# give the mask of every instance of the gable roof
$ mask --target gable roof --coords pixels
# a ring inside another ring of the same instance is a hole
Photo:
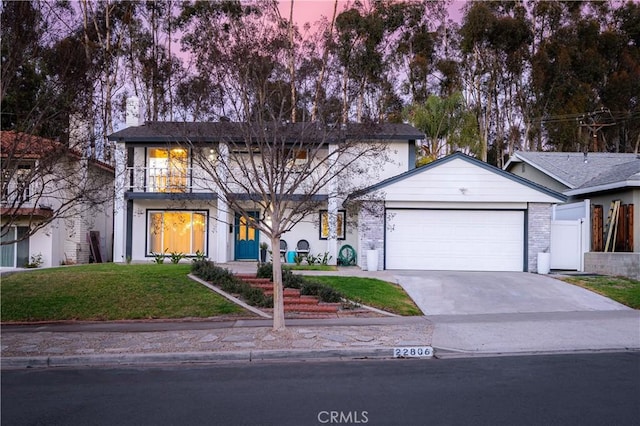
[[[504,167],[508,171],[513,165],[524,162],[559,182],[570,189],[575,189],[583,186],[589,182],[593,181],[605,172],[612,171],[627,163],[637,159],[636,154],[616,153],[605,153],[595,152],[586,154],[579,152],[548,152],[518,151],[512,155]]]
[[[421,173],[423,173],[455,160],[462,160],[470,164],[527,187],[563,202],[568,198],[565,195],[523,178],[508,172],[475,158],[460,152],[457,152],[450,155],[427,164],[421,167],[413,169],[403,173],[387,179],[356,192],[352,193],[348,198],[352,199],[379,190],[396,183],[408,179]]]
[[[302,136],[307,139],[337,141],[346,139],[403,140],[410,140],[423,139],[425,135],[410,125],[401,123],[351,123],[341,126],[326,126],[308,122],[286,123],[265,123],[263,129],[256,123],[251,124],[236,122],[148,122],[140,126],[129,127],[109,135],[109,141],[122,141],[131,143],[184,141],[199,142],[243,142],[247,134],[256,135],[265,132],[272,132],[277,131],[286,138],[294,141]]]

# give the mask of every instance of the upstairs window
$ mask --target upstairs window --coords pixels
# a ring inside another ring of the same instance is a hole
[[[184,148],[150,148],[148,151],[148,187],[150,192],[183,192],[187,190],[188,174],[188,150]]]

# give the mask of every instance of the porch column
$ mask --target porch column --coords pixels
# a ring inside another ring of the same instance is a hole
[[[227,256],[228,251],[227,250],[229,237],[228,209],[228,205],[223,198],[218,198],[217,202],[216,221],[216,231],[212,238],[215,238],[215,243],[216,251],[215,262],[222,263],[226,263],[228,260]]]
[[[327,203],[328,217],[328,226],[327,251],[330,257],[328,263],[331,265],[337,265],[338,250],[337,237],[337,224],[338,210],[337,185],[336,178],[335,176],[328,182],[328,199]],[[332,156],[335,149],[335,145],[331,144],[329,146],[329,155]]]
[[[336,265],[337,263],[338,252],[337,235],[338,199],[334,196],[329,196],[328,201],[328,222],[329,230],[327,241],[327,250],[329,254],[330,258],[328,264],[332,265]]]
[[[229,207],[219,188],[217,188],[218,195],[216,217],[216,232],[214,236],[216,240],[216,254],[215,261],[219,263],[225,263],[229,261],[228,256],[229,231],[230,227],[229,216]],[[226,175],[225,170],[220,163],[227,163],[229,154],[228,147],[225,143],[221,143],[218,145],[219,157],[219,163],[214,166],[218,168],[217,173],[220,178],[226,180]]]
[[[115,150],[115,172],[114,189],[115,193],[114,206],[113,262],[126,262],[126,215],[127,211],[126,207],[125,196],[127,179],[126,168],[126,150],[124,142],[117,142]]]

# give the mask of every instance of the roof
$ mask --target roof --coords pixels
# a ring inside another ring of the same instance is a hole
[[[504,167],[507,171],[513,164],[525,162],[535,168],[564,185],[570,190],[581,187],[605,173],[617,171],[623,165],[637,160],[637,154],[615,153],[606,153],[594,152],[585,154],[581,152],[548,152],[518,151],[512,156]],[[617,177],[611,176],[612,179],[625,178],[621,175]]]
[[[416,168],[382,181],[350,195],[349,198],[354,198],[372,192],[379,190],[387,186],[410,177],[427,170],[435,168],[442,164],[452,161],[456,159],[461,159],[479,167],[526,186],[557,199],[560,201],[566,201],[567,197],[561,193],[550,189],[521,177],[505,171],[480,160],[460,152],[457,152],[450,155],[427,164],[421,167]]]
[[[627,187],[636,187],[640,188],[640,157],[633,160],[619,165],[613,168],[604,171],[582,185],[569,191],[564,191],[568,195],[578,195],[603,191],[619,189]]]
[[[82,154],[78,151],[70,148],[60,142],[50,139],[21,132],[3,130],[0,134],[0,157],[24,160],[36,160],[45,156],[69,155],[77,159],[82,158]],[[91,159],[91,163],[100,168],[114,173],[114,169],[111,165],[95,159]]]
[[[24,159],[37,159],[46,154],[56,151],[62,151],[65,147],[60,143],[53,140],[20,132],[12,131],[2,131],[0,134],[1,149],[0,156],[4,158],[10,157]]]
[[[343,140],[347,139],[402,140],[409,140],[424,139],[424,134],[410,125],[401,123],[352,123],[342,126],[327,126],[309,122],[285,123],[266,123],[263,128],[256,123],[252,123],[250,127],[246,123],[234,122],[148,122],[139,126],[129,127],[109,135],[109,141],[122,141],[131,143],[184,141],[197,142],[243,142],[248,134],[257,135],[265,131],[271,134],[276,130],[292,141],[299,140],[301,136],[308,140]]]

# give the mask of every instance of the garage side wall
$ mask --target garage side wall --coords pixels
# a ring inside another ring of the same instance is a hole
[[[527,231],[528,245],[527,262],[527,270],[530,272],[538,272],[537,259],[538,252],[545,252],[549,250],[551,238],[551,215],[552,211],[551,204],[545,203],[529,203],[528,208]]]
[[[371,201],[363,202],[358,214],[358,237],[357,262],[359,267],[364,268],[367,264],[367,250],[371,248],[376,248],[378,256],[378,269],[382,269],[384,255],[383,244],[385,232],[385,207],[383,202]]]

